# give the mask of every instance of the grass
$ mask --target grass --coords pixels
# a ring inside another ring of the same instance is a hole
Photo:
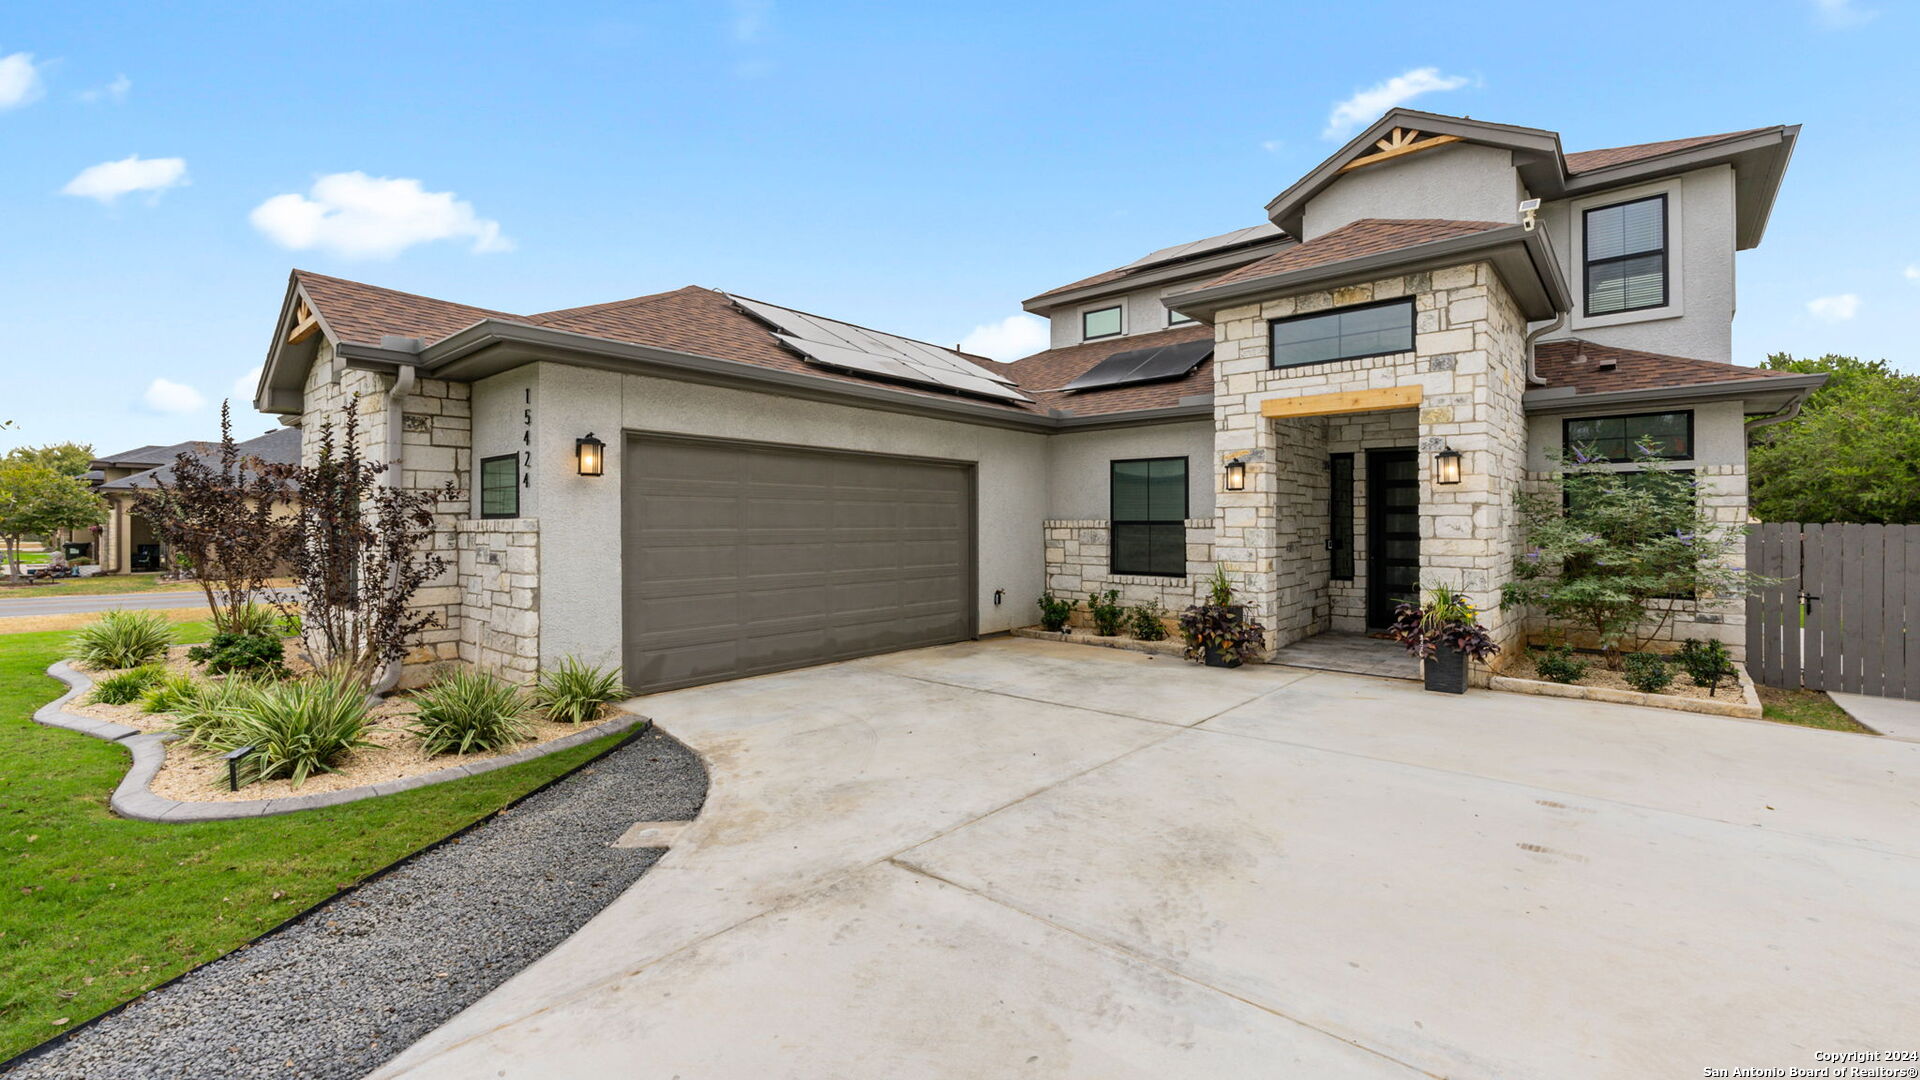
[[[336,807],[262,819],[173,825],[126,821],[108,812],[109,795],[128,767],[128,752],[118,745],[31,723],[29,714],[63,689],[43,670],[62,654],[67,632],[45,632],[10,636],[0,651],[0,874],[6,893],[0,907],[0,1061],[13,1056],[198,965],[224,954],[397,860],[478,820],[609,748],[623,736],[611,736],[525,764],[450,783]],[[208,628],[199,623],[182,627],[181,641],[205,640]]]
[[[153,592],[200,591],[198,582],[160,582],[158,574],[126,574],[61,580],[35,585],[23,585],[0,588],[0,599],[15,599]]]
[[[1773,721],[1830,730],[1874,734],[1872,730],[1859,723],[1837,705],[1823,691],[1783,689],[1758,685],[1764,718]]]

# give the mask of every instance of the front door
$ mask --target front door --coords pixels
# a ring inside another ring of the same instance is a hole
[[[1419,489],[1418,460],[1414,449],[1370,450],[1367,455],[1367,625],[1376,630],[1391,626],[1397,603],[1418,600],[1420,573],[1418,519]]]

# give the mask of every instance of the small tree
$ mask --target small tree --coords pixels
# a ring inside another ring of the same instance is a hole
[[[1838,354],[1798,360],[1786,354],[1773,354],[1764,365],[1773,370],[1828,374],[1828,383],[1813,392],[1796,419],[1758,429],[1749,456],[1753,511],[1763,521],[1895,523],[1920,523],[1920,376],[1896,370],[1883,360],[1868,362]]]
[[[78,478],[86,474],[94,457],[92,445],[66,442],[33,447],[17,447],[6,454],[7,460],[22,460],[46,465],[65,475]]]
[[[1663,630],[1683,602],[1744,595],[1750,584],[1749,574],[1728,562],[1742,542],[1742,530],[1718,525],[1702,501],[1694,474],[1653,464],[1657,448],[1644,441],[1632,454],[1641,471],[1617,471],[1579,447],[1564,455],[1560,467],[1561,491],[1552,494],[1522,493],[1517,502],[1529,549],[1516,560],[1514,579],[1503,586],[1502,607],[1537,605],[1553,620],[1569,623],[1594,635],[1610,669],[1620,667],[1622,651],[1640,651]]]
[[[83,528],[102,521],[105,515],[103,502],[84,483],[45,464],[25,459],[0,460],[0,536],[5,540],[10,577],[20,577],[19,544],[24,537],[50,535],[60,530]]]
[[[420,588],[446,571],[446,560],[431,550],[435,505],[460,493],[451,482],[438,489],[410,490],[382,483],[388,464],[366,460],[360,450],[357,399],[339,430],[330,420],[320,427],[317,461],[311,466],[282,466],[275,473],[299,489],[298,511],[290,519],[286,549],[303,591],[303,639],[316,665],[336,669],[368,687],[385,666],[404,657],[421,632],[438,622],[435,613],[416,609],[411,602]]]
[[[216,633],[240,633],[236,622],[274,574],[286,545],[286,528],[279,510],[288,503],[286,483],[257,460],[243,457],[232,436],[228,405],[223,401],[217,454],[180,453],[173,464],[171,481],[156,474],[152,487],[134,491],[134,507],[172,551],[176,564],[190,564],[205,595]]]

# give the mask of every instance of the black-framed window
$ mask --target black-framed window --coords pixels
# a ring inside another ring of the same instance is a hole
[[[1354,453],[1335,453],[1329,457],[1329,546],[1331,553],[1330,577],[1335,580],[1355,580],[1355,499],[1354,495],[1355,457]]]
[[[1181,577],[1187,574],[1185,522],[1188,512],[1187,457],[1115,460],[1110,465],[1110,505],[1111,511],[1110,570],[1116,574]]]
[[[1274,320],[1270,323],[1271,367],[1280,368],[1407,352],[1414,348],[1415,307],[1411,297]]]
[[[487,519],[519,517],[519,454],[508,454],[481,459],[479,482],[481,517]]]
[[[1123,331],[1122,308],[1118,305],[1082,312],[1083,332],[1083,339],[1092,339],[1118,335]]]
[[[1667,196],[1663,194],[1584,211],[1583,220],[1583,247],[1586,315],[1592,316],[1615,314],[1667,306],[1668,300],[1668,260]]]
[[[1169,327],[1189,324],[1195,322],[1192,317],[1181,313],[1168,307],[1168,313],[1167,324]]]
[[[1634,460],[1634,448],[1644,438],[1658,446],[1655,460],[1684,460],[1694,457],[1694,413],[1689,410],[1567,419],[1563,421],[1563,445],[1578,454],[1596,460],[1627,462]]]

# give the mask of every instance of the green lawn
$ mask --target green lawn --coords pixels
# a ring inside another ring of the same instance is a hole
[[[1871,730],[1856,721],[1822,691],[1783,689],[1761,686],[1757,688],[1763,706],[1764,718],[1773,721],[1832,730],[1872,734]]]
[[[200,591],[198,582],[159,582],[159,574],[127,574],[75,579],[64,579],[43,584],[0,587],[0,599],[21,599],[43,597],[151,592],[156,591]],[[0,577],[6,572],[0,568]]]
[[[63,689],[43,669],[58,657],[69,631],[10,635],[0,650],[0,871],[7,894],[0,903],[0,1061],[230,950],[423,846],[470,824],[615,745],[622,736],[612,736],[541,759],[473,778],[338,807],[255,820],[169,825],[120,820],[108,811],[108,797],[129,764],[124,747],[30,722],[30,713]],[[183,624],[179,640],[205,640],[206,624]]]

